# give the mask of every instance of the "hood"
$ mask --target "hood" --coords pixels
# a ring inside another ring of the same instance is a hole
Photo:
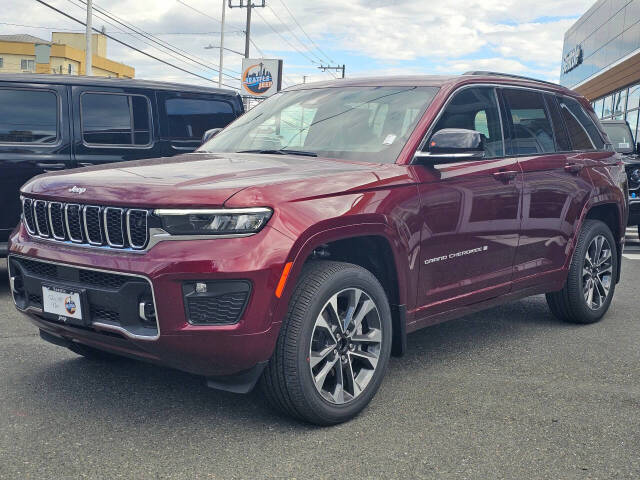
[[[221,207],[228,199],[244,189],[268,189],[288,184],[291,195],[303,197],[313,190],[314,194],[323,195],[377,183],[398,175],[398,166],[373,164],[320,158],[288,155],[236,154],[217,154],[194,153],[167,158],[153,159],[104,165],[47,174],[36,177],[25,184],[20,192],[36,198],[88,204],[93,203],[108,205],[147,207]]]

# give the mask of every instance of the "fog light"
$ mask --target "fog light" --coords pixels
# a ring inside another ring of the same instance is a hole
[[[197,282],[195,285],[195,289],[196,293],[207,293],[207,284],[202,282]]]

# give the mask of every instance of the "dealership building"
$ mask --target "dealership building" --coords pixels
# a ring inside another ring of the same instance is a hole
[[[590,100],[598,116],[603,119],[627,119],[638,142],[638,113],[640,105],[640,0],[599,0],[565,33],[560,83],[578,92]]]

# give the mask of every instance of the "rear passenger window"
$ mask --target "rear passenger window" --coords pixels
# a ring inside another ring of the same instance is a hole
[[[568,97],[562,97],[560,100],[561,107],[565,121],[570,132],[571,138],[573,143],[572,127],[577,133],[580,147],[576,147],[576,143],[573,144],[574,150],[598,149],[604,149],[604,141],[601,136],[598,129],[591,118],[577,101]],[[588,147],[586,146],[587,142],[584,141],[584,133],[581,133],[575,123],[578,123],[582,130],[586,131],[588,138]],[[574,120],[566,120],[572,116]],[[572,121],[573,127],[569,126]]]
[[[545,94],[545,98],[552,122],[553,130],[556,142],[556,149],[561,152],[566,152],[571,150],[571,145],[562,117],[555,95]]]
[[[224,127],[236,118],[231,104],[220,100],[216,100],[189,98],[180,98],[179,97],[166,99],[165,105],[168,118],[168,127],[169,137],[173,139],[182,139],[186,140],[195,139],[200,140],[205,132],[210,129]]]
[[[26,143],[49,144],[55,143],[57,139],[58,104],[57,96],[54,92],[46,91],[11,89],[0,89],[0,143]]]
[[[506,89],[503,94],[505,101],[508,115],[511,122],[511,153],[515,155],[549,153],[555,151],[553,132],[550,121],[547,114],[543,97],[541,93],[527,90],[514,90]]]
[[[499,112],[493,88],[485,87],[463,89],[457,93],[446,107],[433,130],[433,133],[446,128],[455,128],[475,130],[483,134],[484,141],[485,159],[504,155],[502,131]]]
[[[133,95],[98,93],[86,93],[81,95],[81,118],[83,138],[85,143],[95,145],[141,146],[148,145],[151,139],[150,131],[151,127],[149,101],[145,96]]]

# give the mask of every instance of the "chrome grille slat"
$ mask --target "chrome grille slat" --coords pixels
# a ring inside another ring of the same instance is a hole
[[[109,246],[117,248],[123,248],[125,245],[123,225],[124,209],[113,207],[106,207],[104,210],[103,217],[104,227],[106,240]]]
[[[43,200],[36,200],[22,197],[21,201],[23,210],[22,222],[29,234],[43,238],[67,243],[71,242],[81,245],[93,247],[139,250],[145,250],[150,239],[148,223],[149,211],[144,209],[129,209],[117,207],[92,205],[84,205],[73,203],[51,202]]]
[[[33,204],[34,213],[36,228],[38,235],[44,238],[50,237],[50,232],[48,218],[48,213],[47,202],[42,200],[36,200]]]

